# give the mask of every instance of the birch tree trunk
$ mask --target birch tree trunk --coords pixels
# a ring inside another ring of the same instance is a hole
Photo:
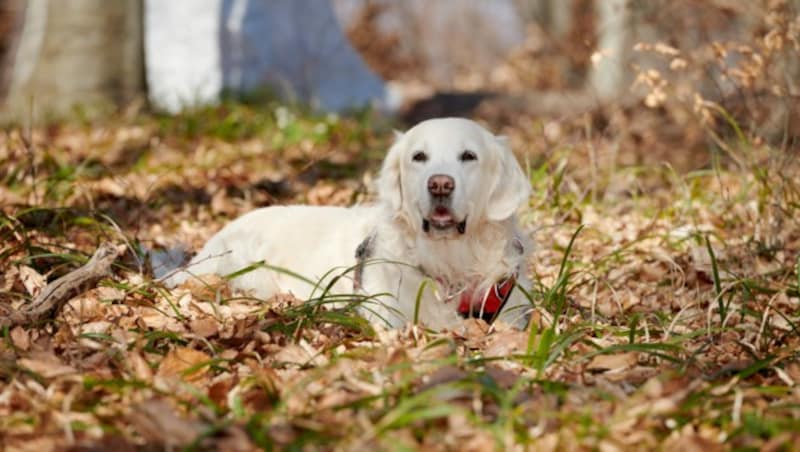
[[[595,94],[600,101],[606,101],[613,100],[623,93],[627,86],[628,80],[626,74],[630,73],[628,69],[630,42],[630,5],[628,0],[595,0],[595,8],[597,19],[598,47],[594,55],[592,70],[589,77],[589,87]]]
[[[0,121],[35,121],[72,114],[75,107],[82,107],[84,114],[93,114],[122,106],[144,94],[142,40],[142,0],[29,0],[15,3],[22,5],[20,26],[5,41],[5,90],[0,92]]]

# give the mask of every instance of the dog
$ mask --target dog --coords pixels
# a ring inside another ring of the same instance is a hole
[[[415,320],[432,329],[453,329],[467,317],[480,317],[489,322],[499,319],[522,328],[530,311],[529,286],[525,267],[529,245],[520,230],[515,212],[530,199],[530,183],[503,137],[497,137],[470,119],[440,118],[423,121],[404,133],[398,132],[383,162],[377,184],[377,202],[373,205],[349,207],[279,206],[256,209],[231,222],[210,239],[186,268],[167,279],[168,287],[207,274],[232,275],[232,287],[248,291],[258,298],[267,298],[281,292],[290,292],[303,300],[320,301],[332,296],[334,308],[343,304],[341,295],[352,294],[360,313],[372,323],[398,327]]]

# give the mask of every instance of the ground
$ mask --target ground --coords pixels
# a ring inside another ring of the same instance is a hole
[[[0,305],[5,313],[22,310],[50,282],[80,267],[102,242],[116,243],[122,253],[108,276],[71,300],[52,318],[26,325],[5,321],[0,344],[0,443],[8,450],[117,450],[174,448],[236,450],[268,448],[483,450],[532,447],[537,450],[573,449],[788,450],[800,445],[800,365],[798,361],[800,298],[797,150],[754,140],[730,139],[724,147],[703,141],[703,126],[670,131],[670,122],[644,106],[579,115],[571,120],[528,117],[489,118],[488,126],[508,136],[535,189],[520,219],[535,245],[528,270],[534,281],[531,325],[525,332],[472,320],[453,331],[433,332],[415,324],[399,330],[370,327],[351,310],[327,310],[324,299],[308,305],[287,295],[261,301],[232,293],[221,278],[217,284],[166,289],[157,281],[164,252],[182,246],[190,253],[230,219],[261,205],[296,203],[348,205],[371,200],[371,183],[396,125],[367,112],[346,116],[318,115],[273,103],[257,106],[228,103],[174,117],[129,112],[99,121],[76,120],[33,128],[8,128],[0,136]]]

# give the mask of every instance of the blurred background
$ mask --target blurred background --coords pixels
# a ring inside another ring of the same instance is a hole
[[[450,0],[446,1],[330,0],[122,0],[111,2],[100,0],[4,0],[0,7],[0,119],[5,123],[34,125],[80,113],[86,118],[127,110],[176,113],[211,105],[230,97],[257,102],[267,99],[305,105],[318,112],[350,112],[365,108],[406,125],[434,116],[455,115],[478,117],[498,127],[521,124],[526,147],[560,143],[572,127],[614,137],[614,162],[628,164],[667,161],[683,169],[707,165],[709,143],[738,130],[784,148],[792,147],[800,131],[800,25],[798,0],[648,0]]]

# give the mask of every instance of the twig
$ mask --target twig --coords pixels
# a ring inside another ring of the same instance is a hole
[[[109,274],[111,266],[121,252],[116,245],[107,242],[100,245],[91,258],[85,265],[63,276],[48,284],[32,302],[19,311],[13,311],[0,314],[0,328],[37,323],[57,314],[66,302],[95,286],[99,280]]]

